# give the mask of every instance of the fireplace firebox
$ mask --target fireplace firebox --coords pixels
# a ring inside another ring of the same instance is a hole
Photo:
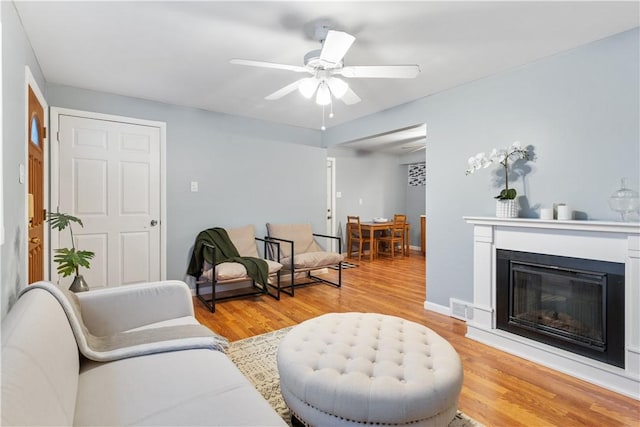
[[[496,306],[497,328],[619,367],[624,368],[624,280],[625,265],[617,263],[497,249],[496,262],[496,285],[497,297]]]

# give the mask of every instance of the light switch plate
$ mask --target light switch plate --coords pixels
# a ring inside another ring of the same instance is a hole
[[[191,181],[190,186],[191,192],[198,192],[198,182],[196,181]]]

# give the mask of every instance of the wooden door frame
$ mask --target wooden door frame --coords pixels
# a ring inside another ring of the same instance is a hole
[[[166,280],[167,272],[166,251],[167,243],[166,232],[167,228],[166,209],[166,123],[128,117],[70,109],[52,106],[50,124],[52,138],[50,138],[51,187],[51,193],[49,209],[53,211],[57,210],[59,198],[59,156],[60,144],[58,139],[59,125],[59,116],[65,115],[83,118],[118,122],[158,128],[160,132],[160,162],[159,166],[160,180],[160,280]],[[51,248],[58,247],[58,237],[56,233],[51,233]],[[48,252],[52,258],[52,250]]]
[[[28,150],[30,126],[31,123],[29,113],[29,86],[31,88],[38,101],[43,106],[44,118],[43,126],[46,130],[46,137],[42,138],[43,144],[43,154],[44,206],[49,206],[49,164],[48,160],[50,153],[49,140],[49,116],[48,105],[42,92],[29,67],[25,65],[25,118],[24,122],[25,130],[25,137],[23,141],[25,152],[24,157],[25,161],[21,165],[20,176],[24,176],[24,205],[25,219],[24,226],[25,234],[24,249],[25,257],[24,261],[25,271],[29,272],[29,241],[28,232],[29,228],[28,207],[29,180],[28,167],[29,154]],[[46,254],[50,254],[49,247],[50,243],[48,227],[45,227],[42,250],[44,255],[44,280],[50,280],[50,274],[51,258]]]

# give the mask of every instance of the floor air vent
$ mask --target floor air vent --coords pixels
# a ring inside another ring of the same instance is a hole
[[[473,315],[472,304],[468,302],[451,298],[450,299],[450,316],[465,321],[472,319]]]

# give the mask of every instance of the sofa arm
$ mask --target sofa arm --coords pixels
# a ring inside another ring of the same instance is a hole
[[[91,333],[97,336],[103,336],[110,335],[157,322],[188,316],[194,316],[193,301],[189,287],[184,282],[173,280],[126,285],[119,287],[83,292],[76,294],[80,302],[83,321]]]

